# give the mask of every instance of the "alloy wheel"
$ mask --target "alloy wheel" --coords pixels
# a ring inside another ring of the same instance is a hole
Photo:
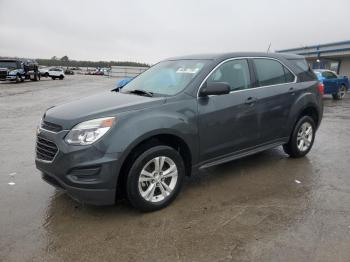
[[[300,127],[298,132],[297,139],[297,145],[298,149],[302,152],[304,152],[308,150],[312,142],[313,136],[313,128],[311,124],[307,122],[304,122]]]
[[[160,156],[154,158],[145,164],[140,174],[138,182],[138,186],[139,192],[143,199],[150,202],[158,202],[162,201],[170,196],[174,189],[177,183],[178,175],[178,171],[177,167],[175,163],[171,158],[164,156]]]
[[[341,99],[345,97],[346,93],[346,88],[344,85],[340,87],[339,90],[338,94],[340,98]]]

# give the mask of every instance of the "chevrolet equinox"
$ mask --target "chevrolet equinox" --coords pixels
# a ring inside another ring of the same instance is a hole
[[[303,57],[295,55],[256,53],[228,53],[230,54],[189,56],[168,59],[158,63],[122,87],[78,100],[49,108],[43,116],[37,131],[36,152],[36,165],[45,181],[65,191],[73,198],[81,202],[98,205],[114,204],[118,193],[122,192],[134,207],[143,211],[151,211],[160,209],[170,204],[178,195],[185,176],[189,176],[201,169],[213,166],[282,145],[285,153],[294,158],[303,157],[310,151],[323,115],[323,85],[319,83]]]

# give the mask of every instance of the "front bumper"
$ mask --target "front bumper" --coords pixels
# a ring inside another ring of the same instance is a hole
[[[6,75],[6,80],[7,80],[11,81],[16,79],[16,75],[8,75],[7,77]]]
[[[37,167],[42,173],[42,178],[47,182],[65,191],[74,199],[84,203],[96,205],[111,205],[115,203],[116,189],[119,167],[119,153],[112,153],[108,154],[103,152],[95,145],[85,146],[75,146],[69,145],[64,142],[64,138],[68,131],[63,131],[56,133],[40,129],[38,136],[51,141],[56,144],[58,151],[52,161],[47,161],[36,158],[35,162]]]

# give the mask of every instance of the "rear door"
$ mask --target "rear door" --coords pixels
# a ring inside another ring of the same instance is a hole
[[[296,76],[284,65],[278,60],[270,58],[255,58],[252,59],[258,84],[257,93],[258,102],[257,107],[258,118],[261,137],[260,135],[259,144],[263,144],[277,140],[285,136],[288,122],[289,113],[296,98],[297,87],[296,80]]]
[[[211,82],[225,82],[229,84],[231,88],[231,93],[224,95],[218,95],[198,98],[199,126],[201,161],[205,161],[256,145],[258,141],[259,135],[256,107],[255,91],[252,87],[252,83],[251,76],[247,59],[232,59],[220,65],[206,80],[207,84]]]

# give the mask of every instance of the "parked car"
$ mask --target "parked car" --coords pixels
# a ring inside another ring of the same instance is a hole
[[[116,89],[120,89],[130,82],[133,78],[134,77],[127,77],[129,78],[125,78],[117,81],[116,85]]]
[[[68,69],[68,68],[64,71],[65,75],[74,75],[74,71],[72,69]]]
[[[340,100],[344,98],[349,88],[349,82],[348,77],[344,76],[343,77],[339,77],[336,73],[330,70],[315,69],[314,71],[318,79],[324,86],[324,93],[327,94],[331,94],[334,100]]]
[[[103,71],[95,70],[97,71],[93,72],[93,75],[98,75],[103,76],[104,74],[104,72]]]
[[[0,80],[5,81],[5,80],[10,81],[15,81],[16,83],[23,82],[25,79],[35,81],[39,81],[40,79],[40,74],[38,69],[38,65],[36,61],[29,59],[0,59]]]
[[[231,54],[191,56],[170,59],[160,62],[138,76],[117,92],[105,92],[75,101],[52,107],[45,112],[38,129],[36,148],[36,165],[45,181],[65,190],[70,196],[83,202],[98,205],[106,205],[115,203],[117,192],[124,192],[130,203],[136,208],[143,211],[154,211],[169,205],[176,197],[180,191],[184,177],[203,169],[282,145],[284,150],[290,157],[297,158],[305,156],[312,149],[317,129],[323,116],[322,86],[317,80],[315,75],[308,67],[303,57],[297,55],[257,53],[229,53]]]
[[[111,70],[111,68],[101,68],[100,71],[102,71],[104,75],[109,75],[109,74]]]
[[[65,76],[65,74],[63,70],[64,69],[58,68],[50,68],[48,72],[50,77],[54,80],[58,78],[58,79],[63,80]]]
[[[49,77],[49,72],[50,68],[48,67],[41,67],[43,68],[39,68],[39,70],[41,77]]]

